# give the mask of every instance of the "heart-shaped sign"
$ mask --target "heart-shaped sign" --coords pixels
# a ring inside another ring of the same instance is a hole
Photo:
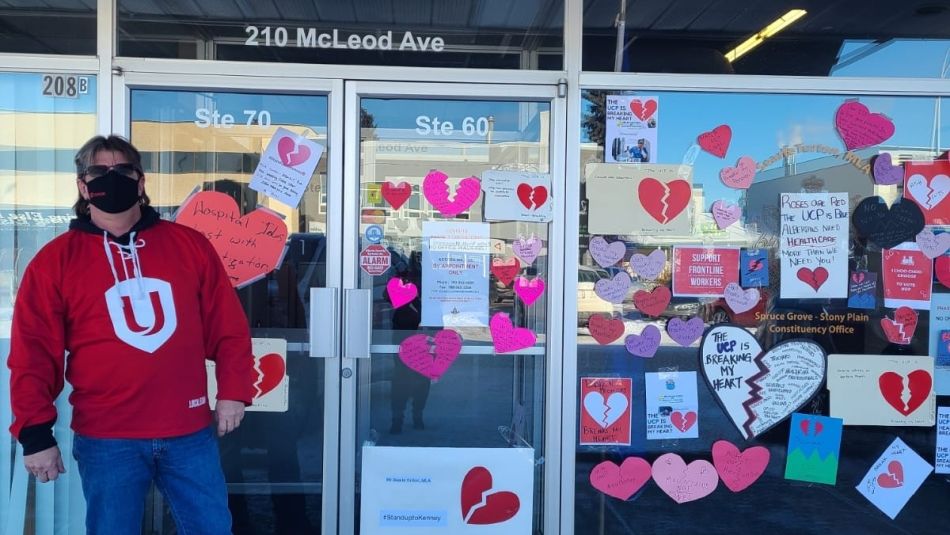
[[[612,279],[603,279],[596,281],[594,290],[597,296],[606,301],[613,303],[618,304],[623,302],[631,285],[631,281],[629,275],[625,272],[617,272]]]
[[[652,465],[652,477],[661,490],[679,504],[695,501],[709,495],[717,488],[719,479],[715,467],[706,460],[696,460],[687,465],[681,457],[674,453],[667,453],[657,458]]]
[[[286,374],[286,365],[283,357],[279,354],[273,353],[269,353],[256,360],[256,365],[252,372],[254,380],[254,387],[256,391],[253,399],[257,399],[272,391],[282,382]]]
[[[950,256],[943,255],[937,258],[934,265],[934,270],[937,280],[946,288],[950,288]]]
[[[610,461],[604,461],[595,466],[590,474],[590,482],[593,487],[606,495],[626,501],[644,486],[648,482],[652,475],[651,465],[644,459],[637,457],[627,457],[620,466]]]
[[[243,216],[234,200],[228,194],[212,191],[203,191],[192,196],[179,210],[176,222],[194,229],[208,238],[221,259],[232,286],[240,287],[261,278],[276,268],[285,248],[288,232],[284,220],[271,211],[259,208]]]
[[[409,282],[405,282],[397,276],[390,279],[387,285],[387,292],[390,302],[395,310],[413,301],[418,295],[418,290],[415,284]]]
[[[615,392],[611,394],[605,399],[602,393],[596,391],[592,391],[587,393],[583,400],[584,408],[596,424],[605,429],[618,420],[626,411],[629,405],[628,399],[626,395],[620,392]]]
[[[626,252],[626,247],[624,242],[620,241],[609,243],[602,236],[594,236],[589,241],[588,245],[590,254],[597,264],[605,268],[612,267],[623,258]]]
[[[875,183],[881,185],[894,185],[899,184],[903,181],[904,173],[903,165],[893,165],[892,161],[892,157],[890,153],[882,153],[873,158],[872,172]]]
[[[539,209],[546,201],[548,197],[548,191],[546,187],[542,186],[535,186],[525,183],[520,183],[516,189],[516,192],[519,200],[526,209],[533,210]]]
[[[662,313],[670,303],[672,295],[669,288],[665,286],[657,286],[652,291],[638,290],[634,295],[634,303],[637,309],[647,315],[656,317],[661,315]]]
[[[639,120],[644,121],[648,120],[657,110],[657,101],[653,99],[649,99],[644,102],[639,99],[632,99],[629,106],[632,112]]]
[[[536,277],[532,280],[522,276],[515,279],[513,289],[515,294],[524,302],[525,306],[531,306],[543,293],[545,289],[545,284],[541,277]]]
[[[462,347],[462,338],[456,331],[446,329],[440,331],[433,336],[430,343],[429,335],[419,334],[408,337],[400,344],[398,354],[401,361],[411,369],[430,379],[438,379],[446,372],[459,355]]]
[[[463,480],[460,493],[462,518],[466,524],[487,525],[502,523],[514,517],[520,511],[520,499],[514,492],[506,491],[494,491],[492,474],[486,467],[477,466],[469,470]]]
[[[630,265],[639,277],[649,280],[654,280],[664,271],[666,264],[666,255],[663,250],[658,248],[650,253],[649,255],[637,254],[632,255],[630,259]]]
[[[883,488],[897,488],[903,486],[904,478],[904,471],[901,462],[897,460],[893,460],[888,464],[887,471],[879,474],[877,478],[877,484]]]
[[[915,240],[921,251],[929,258],[933,259],[938,257],[950,250],[950,233],[946,232],[935,234],[929,228],[925,228],[924,230],[917,234]]]
[[[653,325],[647,325],[639,335],[635,334],[628,335],[625,339],[625,348],[632,355],[644,358],[653,358],[659,346],[661,339],[661,334],[659,329]]]
[[[521,268],[519,260],[515,258],[502,259],[498,258],[492,258],[491,270],[492,274],[500,281],[507,286],[512,283],[512,282],[519,272]]]
[[[444,216],[454,217],[468,210],[479,198],[481,194],[481,184],[479,179],[474,176],[462,179],[456,189],[454,198],[450,199],[450,188],[447,183],[448,176],[440,171],[432,171],[426,175],[423,181],[423,193],[428,202]]]
[[[690,429],[696,423],[698,416],[695,411],[689,411],[685,412],[677,411],[673,411],[670,415],[670,419],[671,423],[679,432],[684,433]]]
[[[732,129],[727,125],[719,125],[711,131],[705,132],[698,136],[697,142],[701,149],[711,154],[720,158],[724,158],[727,152],[732,136]]]
[[[837,109],[835,116],[835,124],[838,132],[849,151],[868,147],[882,143],[891,137],[895,130],[893,122],[883,114],[869,112],[868,108],[856,100],[848,100]]]
[[[502,312],[498,312],[490,319],[489,324],[490,331],[494,347],[496,353],[507,353],[523,349],[534,346],[536,342],[536,334],[529,329],[514,327],[507,313]]]
[[[304,163],[311,157],[311,151],[308,145],[302,144],[298,144],[294,138],[285,135],[278,140],[277,150],[280,161],[286,166],[291,167],[295,167]]]
[[[720,229],[724,229],[736,222],[741,218],[741,209],[738,205],[728,203],[722,200],[717,200],[712,204],[711,209],[714,221]]]
[[[690,185],[686,180],[678,179],[665,183],[653,178],[645,178],[638,184],[638,200],[646,212],[658,222],[662,224],[668,224],[686,208],[692,197],[692,191]]]
[[[904,416],[908,416],[914,412],[929,399],[933,385],[933,378],[928,371],[921,369],[910,372],[906,377],[907,390],[909,390],[909,396],[905,402],[904,393],[905,376],[892,371],[885,372],[879,376],[879,388],[882,396],[888,404]]]
[[[738,161],[736,167],[726,167],[720,170],[720,179],[726,186],[736,189],[746,189],[750,187],[754,179],[756,171],[756,162],[751,157],[745,156],[741,156]]]
[[[588,329],[592,337],[601,345],[607,345],[617,340],[624,334],[625,330],[624,322],[620,319],[613,319],[604,315],[597,314],[590,317],[588,321]]]
[[[857,206],[852,217],[852,221],[859,235],[864,236],[883,249],[888,249],[907,241],[911,241],[923,230],[925,223],[923,214],[919,207],[911,200],[902,198],[889,208],[881,197],[874,196],[863,199]]]
[[[908,178],[906,189],[910,196],[923,208],[929,211],[934,210],[946,197],[950,191],[950,176],[943,174],[939,174],[928,178],[921,174],[915,174]]]
[[[820,267],[813,269],[806,267],[801,267],[797,272],[797,278],[809,286],[817,292],[822,285],[828,280],[829,274],[826,268]]]
[[[412,192],[412,188],[410,184],[406,182],[401,182],[397,185],[387,181],[381,185],[381,195],[390,205],[393,209],[398,210],[410,197]]]
[[[698,317],[694,317],[686,321],[680,318],[676,317],[669,320],[667,324],[667,331],[671,338],[679,344],[686,347],[690,345],[701,337],[705,326],[704,321]]]
[[[893,319],[885,317],[880,320],[880,323],[888,341],[895,344],[904,345],[910,344],[916,329],[918,321],[918,315],[916,311],[906,306],[902,306],[895,310]]]
[[[809,340],[799,339],[785,340],[764,353],[758,342],[748,330],[737,326],[720,324],[707,331],[700,346],[700,367],[713,394],[745,438],[756,437],[787,418],[811,399],[821,386],[825,377],[825,353],[820,345]]]
[[[748,289],[743,289],[739,284],[732,282],[727,285],[724,290],[724,297],[727,304],[735,314],[739,314],[750,310],[756,306],[760,300],[761,296],[759,290],[754,288]]]
[[[767,448],[760,446],[751,447],[741,452],[736,446],[726,440],[719,440],[714,443],[712,449],[713,463],[722,482],[733,492],[739,492],[749,487],[763,474],[767,467],[770,459],[770,452]]]
[[[524,262],[526,266],[531,266],[536,258],[539,256],[542,248],[542,240],[534,236],[527,238],[520,236],[512,243],[513,253]]]

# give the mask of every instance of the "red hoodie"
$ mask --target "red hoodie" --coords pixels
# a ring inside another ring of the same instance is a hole
[[[74,389],[69,399],[73,407],[72,429],[82,435],[101,438],[166,438],[192,433],[211,424],[211,413],[207,399],[206,357],[215,361],[219,400],[238,400],[250,405],[253,393],[251,342],[247,320],[218,256],[208,240],[190,228],[163,220],[148,206],[126,240],[113,238],[86,220],[75,220],[68,231],[42,248],[27,267],[16,296],[8,367],[12,370],[10,388],[14,420],[11,431],[27,448],[24,427],[36,445],[36,429],[47,430],[57,418],[54,401],[63,389],[63,373]]]

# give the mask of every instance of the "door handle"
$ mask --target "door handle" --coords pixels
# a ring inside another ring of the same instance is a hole
[[[310,351],[310,356],[314,358],[332,358],[340,355],[340,292],[338,288],[311,288],[310,301],[310,321],[309,325]]]
[[[344,294],[344,357],[351,358],[370,358],[371,354],[370,350],[372,330],[372,289],[345,289]]]

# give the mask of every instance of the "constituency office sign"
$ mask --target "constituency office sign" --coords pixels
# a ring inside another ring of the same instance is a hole
[[[418,36],[409,31],[401,32],[388,31],[381,33],[364,34],[356,33],[346,33],[334,28],[328,31],[319,31],[315,28],[290,28],[279,26],[259,26],[249,25],[244,28],[247,35],[245,46],[287,47],[354,50],[371,50],[413,52],[443,52],[445,48],[444,38],[440,36]]]

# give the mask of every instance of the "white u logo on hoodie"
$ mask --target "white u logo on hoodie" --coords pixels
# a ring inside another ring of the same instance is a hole
[[[121,281],[106,291],[105,296],[109,312],[116,336],[129,345],[152,354],[158,349],[172,336],[177,326],[177,319],[171,286],[168,282],[150,277],[142,277],[134,279]]]

